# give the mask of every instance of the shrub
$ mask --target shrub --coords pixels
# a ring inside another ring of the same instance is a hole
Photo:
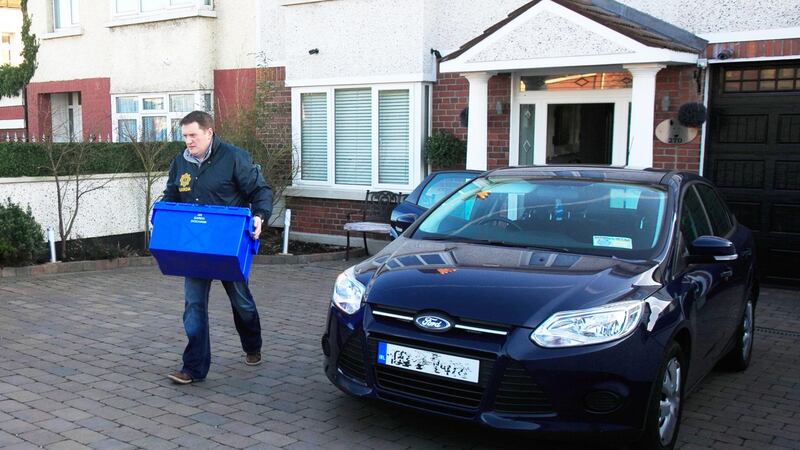
[[[464,162],[466,158],[466,143],[453,135],[445,131],[437,130],[426,140],[425,149],[427,161],[433,166],[437,168],[448,168]]]
[[[40,254],[46,251],[46,244],[41,226],[33,217],[29,205],[25,211],[18,205],[11,202],[10,197],[5,204],[0,204],[0,266],[19,266],[32,264]]]
[[[112,173],[142,172],[142,164],[131,143],[101,143],[60,143],[52,144],[54,152],[68,152],[68,156],[76,153],[67,151],[72,147],[80,145],[86,146],[86,159],[81,170],[81,175]],[[40,143],[6,142],[0,142],[0,177],[48,176],[52,175],[47,158],[47,152],[44,145]],[[169,142],[156,166],[160,170],[167,170],[171,159],[184,148],[184,142]],[[62,175],[69,175],[74,167],[70,160],[61,165],[63,171]]]

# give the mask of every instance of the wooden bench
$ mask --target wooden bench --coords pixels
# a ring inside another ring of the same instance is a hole
[[[350,232],[361,232],[363,237],[365,252],[369,255],[367,244],[367,233],[376,233],[389,235],[391,228],[390,220],[392,211],[400,202],[402,198],[401,194],[389,191],[369,191],[368,189],[360,210],[356,212],[350,212],[347,216],[347,223],[343,226],[347,236],[346,257],[349,261],[350,239]]]

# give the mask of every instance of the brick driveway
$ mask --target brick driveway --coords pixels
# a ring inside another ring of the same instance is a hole
[[[211,316],[213,361],[207,381],[187,386],[175,386],[164,375],[178,367],[185,339],[181,325],[182,303],[182,279],[161,276],[155,268],[136,268],[0,281],[0,448],[192,448],[339,448],[343,449],[462,448],[531,448],[528,437],[504,434],[419,415],[385,405],[348,398],[331,385],[322,373],[320,342],[332,281],[346,263],[335,262],[293,266],[254,266],[252,288],[261,310],[266,362],[259,367],[244,366],[225,293],[217,283],[212,292]],[[759,304],[754,362],[745,374],[713,372],[687,401],[680,439],[681,448],[800,448],[800,300],[798,292],[766,289]],[[536,448],[578,448],[563,445],[536,443]]]

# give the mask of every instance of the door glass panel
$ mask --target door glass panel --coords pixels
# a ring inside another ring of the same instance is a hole
[[[538,91],[583,90],[597,90],[620,89],[632,88],[632,77],[628,71],[621,71],[619,72],[600,72],[578,73],[567,73],[547,75],[525,75],[521,76],[517,88],[519,92]]]
[[[681,219],[680,223],[681,231],[687,244],[693,242],[697,237],[712,234],[710,225],[701,203],[694,189],[690,187],[685,193],[681,210]]]
[[[529,104],[522,104],[520,108],[519,137],[519,156],[518,165],[533,165],[534,161],[533,157],[534,145],[535,115],[535,105]]]
[[[598,103],[596,104],[554,104],[548,105],[547,148],[546,164],[611,164],[613,137],[614,103]]]

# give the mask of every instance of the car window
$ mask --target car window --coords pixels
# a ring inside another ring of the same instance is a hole
[[[639,259],[650,259],[663,241],[662,231],[666,208],[667,192],[652,186],[600,181],[549,179],[504,176],[477,178],[439,205],[419,226],[411,238],[452,240],[540,248],[554,248],[562,251]]]
[[[710,186],[703,184],[698,184],[696,187],[711,222],[714,235],[720,237],[725,237],[729,234],[733,227],[733,223],[724,204],[715,191]]]
[[[474,177],[473,175],[460,173],[442,173],[434,176],[421,192],[417,203],[420,207],[429,208],[435,204],[445,196],[453,191],[467,181]]]
[[[681,232],[686,243],[690,243],[700,236],[712,234],[710,225],[699,198],[694,188],[690,186],[684,193],[681,211]]]

